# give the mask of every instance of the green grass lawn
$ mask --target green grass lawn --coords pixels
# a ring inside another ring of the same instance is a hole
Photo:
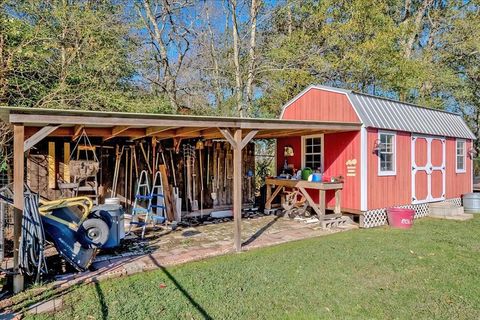
[[[480,319],[480,216],[473,220],[465,222],[427,219],[416,221],[413,229],[407,231],[384,228],[358,230],[266,248],[240,254],[233,254],[162,270],[154,271],[80,287],[65,296],[65,309],[61,312],[40,318],[70,319],[318,319],[322,318],[357,319],[418,319]]]

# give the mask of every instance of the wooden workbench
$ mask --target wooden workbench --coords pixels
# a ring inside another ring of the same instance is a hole
[[[279,193],[286,188],[298,190],[299,194],[304,198],[313,209],[321,222],[327,217],[330,218],[341,217],[341,191],[343,188],[343,183],[337,182],[311,182],[303,180],[297,180],[273,178],[266,178],[266,198],[265,209],[271,209],[272,202]],[[334,214],[326,216],[325,212],[326,210],[326,205],[325,196],[327,190],[335,190],[335,201]],[[312,189],[319,190],[319,204],[315,203],[306,189]],[[272,194],[272,186],[276,186],[276,187]]]

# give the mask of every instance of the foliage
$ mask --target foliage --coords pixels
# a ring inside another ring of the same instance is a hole
[[[26,1],[2,1],[0,8],[1,30],[0,48],[0,61],[3,67],[0,77],[0,103],[23,107],[43,107],[69,109],[114,110],[118,111],[135,110],[139,105],[143,105],[146,98],[155,105],[151,108],[141,107],[149,111],[166,110],[164,100],[153,101],[154,96],[148,97],[130,83],[136,72],[129,58],[132,42],[129,38],[129,25],[124,23],[122,6],[115,5],[116,1]]]
[[[416,220],[412,230],[395,230],[388,227],[344,232],[242,253],[223,256],[179,266],[81,286],[63,296],[64,308],[52,316],[39,316],[27,315],[26,318],[85,319],[152,319],[319,319],[328,318],[351,319],[410,319],[414,314],[417,319],[478,319],[480,315],[480,282],[478,275],[480,218],[465,222],[428,219]]]
[[[252,117],[278,117],[281,106],[307,86],[314,83],[336,86],[407,101],[431,107],[461,112],[476,135],[480,138],[479,67],[479,0],[404,0],[298,1],[224,0],[211,2],[183,0],[173,2],[162,0],[104,0],[66,1],[0,0],[0,104],[15,106],[157,112],[176,112],[187,109],[190,113],[233,116],[243,113]]]

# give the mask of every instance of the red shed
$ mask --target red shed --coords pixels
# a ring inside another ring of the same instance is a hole
[[[293,156],[286,160],[296,168],[312,167],[321,171],[326,176],[343,176],[345,181],[342,203],[342,211],[360,214],[363,227],[379,226],[386,223],[386,208],[396,206],[415,208],[417,218],[428,214],[428,203],[440,201],[449,201],[460,204],[462,194],[472,192],[473,185],[472,160],[470,153],[474,136],[460,115],[348,90],[315,85],[311,85],[284,106],[281,115],[281,119],[357,122],[363,125],[360,131],[325,134],[278,139],[277,146],[277,166],[281,169],[285,160],[283,151],[285,146],[292,146],[295,151]],[[332,205],[333,195],[327,195],[327,205]]]

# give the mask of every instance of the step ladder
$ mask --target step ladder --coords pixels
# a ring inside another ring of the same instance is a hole
[[[134,200],[134,204],[131,212],[132,216],[132,219],[130,223],[130,227],[128,233],[130,233],[133,225],[141,226],[143,227],[142,234],[142,238],[144,237],[144,233],[146,224],[146,217],[144,221],[140,221],[139,216],[143,215],[147,216],[149,210],[151,195],[150,185],[148,179],[148,175],[146,170],[142,170],[139,177]]]
[[[148,211],[145,222],[146,224],[150,221],[147,221],[151,219],[154,225],[157,223],[164,223],[166,220],[166,210],[161,173],[160,171],[157,171],[154,176],[150,195]]]
[[[130,223],[130,232],[132,225],[142,226],[142,233],[141,238],[144,238],[146,227],[151,220],[155,226],[158,223],[163,223],[166,221],[165,212],[166,209],[161,176],[159,171],[155,174],[151,189],[148,179],[148,175],[146,170],[143,169],[138,180],[137,191],[136,191],[134,204],[132,210],[132,220]],[[143,221],[140,221],[140,215],[144,216]]]

